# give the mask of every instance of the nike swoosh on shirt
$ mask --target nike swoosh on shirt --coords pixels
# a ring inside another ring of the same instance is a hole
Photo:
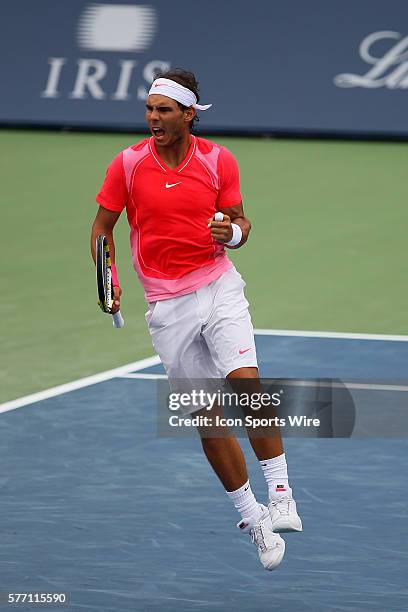
[[[179,184],[181,184],[181,182],[173,183],[175,184],[170,184],[166,182],[166,183],[165,187],[168,188],[174,187],[175,186]]]
[[[250,349],[251,351],[251,347],[243,350],[241,349],[240,348],[239,353],[241,355],[242,355],[249,351]]]

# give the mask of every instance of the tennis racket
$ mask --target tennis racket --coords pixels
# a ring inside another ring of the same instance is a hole
[[[119,310],[113,314],[112,312],[113,298],[113,293],[111,267],[108,242],[106,236],[101,234],[96,237],[96,276],[98,296],[98,303],[102,311],[109,314],[112,314],[113,324],[116,328],[120,328],[124,326],[124,320]]]

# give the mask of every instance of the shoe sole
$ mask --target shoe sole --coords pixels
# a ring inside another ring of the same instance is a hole
[[[283,544],[282,549],[282,551],[279,557],[275,560],[273,564],[269,566],[263,566],[264,568],[265,569],[269,571],[274,571],[281,563],[285,554],[285,544]]]
[[[302,532],[303,530],[302,524],[299,526],[292,525],[288,524],[281,524],[272,525],[272,526],[274,533],[283,533],[298,532]]]

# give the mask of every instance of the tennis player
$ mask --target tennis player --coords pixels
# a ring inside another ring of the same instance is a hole
[[[180,379],[227,379],[232,384],[243,379],[253,381],[254,388],[260,385],[253,329],[244,290],[245,283],[227,255],[226,249],[238,249],[246,243],[251,225],[243,210],[237,161],[227,148],[192,134],[198,111],[205,111],[212,106],[199,104],[198,84],[193,73],[178,69],[161,74],[151,85],[146,104],[146,120],[151,136],[119,153],[109,165],[104,182],[96,198],[99,208],[92,229],[91,245],[93,257],[96,235],[106,234],[110,245],[111,259],[115,261],[113,229],[124,207],[130,227],[130,239],[133,264],[144,289],[149,308],[146,318],[154,347],[161,359],[171,384]],[[269,494],[269,507],[257,502],[249,482],[245,459],[237,439],[233,435],[201,437],[204,453],[241,517],[238,527],[243,533],[249,533],[258,550],[260,561],[267,570],[276,569],[283,557],[286,543],[278,533],[303,530],[288,480],[287,465],[280,434],[267,437],[249,437],[265,477]],[[114,310],[119,309],[121,291],[116,269],[113,264]],[[222,214],[222,220],[214,220],[217,212]]]

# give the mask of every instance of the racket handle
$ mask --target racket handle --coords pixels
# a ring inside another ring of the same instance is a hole
[[[219,212],[216,212],[214,216],[214,220],[217,221],[223,221],[224,217],[223,213]]]
[[[113,324],[114,327],[117,328],[122,328],[124,325],[124,320],[122,316],[120,311],[118,311],[114,314],[112,314]]]

